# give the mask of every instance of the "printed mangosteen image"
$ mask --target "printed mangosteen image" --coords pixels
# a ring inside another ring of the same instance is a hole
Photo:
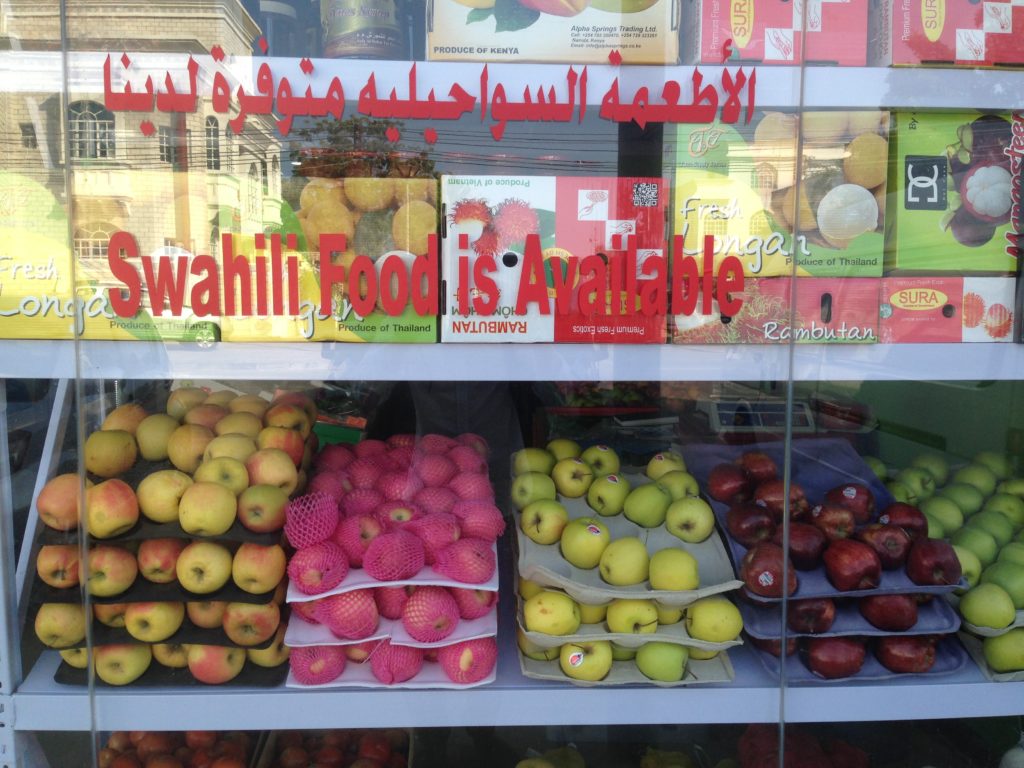
[[[1009,157],[1005,152],[1013,137],[1010,122],[997,115],[985,115],[957,128],[958,142],[946,147],[952,188],[950,195],[950,209],[940,222],[944,230],[948,230],[959,243],[968,247],[980,247],[989,242],[999,226],[1009,221],[1012,203],[1011,194],[1012,179],[1009,169]]]

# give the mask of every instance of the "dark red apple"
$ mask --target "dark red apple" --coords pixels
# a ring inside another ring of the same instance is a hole
[[[901,502],[894,502],[884,509],[878,519],[878,523],[898,526],[906,532],[912,541],[927,537],[928,524],[925,516],[917,507]]]
[[[709,474],[708,485],[708,492],[712,498],[725,503],[732,504],[748,500],[751,492],[751,483],[743,469],[735,464],[723,463],[713,468]]]
[[[809,598],[808,599],[790,601],[787,612],[787,625],[791,631],[803,634],[820,634],[829,630],[834,623],[836,612],[835,602],[829,598]]]
[[[933,636],[922,635],[906,636],[895,635],[880,637],[875,642],[874,653],[879,662],[893,673],[923,673],[931,669],[935,662],[937,638]]]
[[[807,523],[791,522],[788,527],[789,541],[788,554],[794,565],[799,570],[811,570],[818,567],[821,562],[821,557],[828,543],[828,539],[822,531],[815,526]],[[771,540],[781,546],[783,537],[783,528],[779,526]]]
[[[823,532],[829,542],[847,538],[854,533],[856,522],[854,514],[850,509],[842,506],[827,503],[811,509],[809,518],[811,523]]]
[[[765,453],[758,451],[747,451],[742,454],[738,460],[738,464],[743,468],[747,475],[755,485],[770,480],[776,479],[778,475],[777,465],[772,458]]]
[[[813,673],[826,679],[835,679],[849,677],[860,671],[866,656],[865,644],[862,638],[845,636],[838,637],[806,638],[802,644],[802,657],[805,664]]]
[[[961,565],[952,545],[945,541],[939,539],[923,538],[913,543],[908,554],[906,564],[906,574],[917,585],[951,585],[959,583],[962,574]]]
[[[898,526],[875,523],[866,526],[856,531],[855,538],[871,546],[878,554],[884,570],[892,570],[902,567],[905,562],[912,542],[908,533]]]
[[[758,503],[764,503],[775,517],[777,521],[781,521],[783,516],[786,498],[785,494],[784,481],[779,478],[761,483],[754,490],[754,501]],[[791,482],[789,489],[789,514],[791,520],[800,520],[808,511],[809,505],[803,490],[798,484]]]
[[[746,552],[741,562],[740,577],[751,592],[762,597],[779,597],[791,595],[797,589],[797,579],[795,570],[780,546],[769,542],[760,542]],[[784,591],[783,569],[788,570],[788,577],[785,582],[786,586]]]
[[[835,588],[841,591],[869,589],[877,587],[881,578],[881,563],[877,554],[868,544],[850,539],[840,539],[830,543],[823,555],[823,559],[827,577]]]
[[[878,629],[891,632],[903,632],[908,630],[916,624],[918,617],[918,603],[914,596],[906,594],[882,594],[862,597],[858,602],[858,607],[861,614],[870,624]]]
[[[857,524],[863,524],[869,522],[875,511],[875,502],[873,492],[866,486],[859,483],[846,483],[832,489],[826,493],[825,498],[826,503],[834,504],[848,508],[853,512]]]
[[[779,658],[782,650],[782,640],[778,638],[756,638],[747,634],[747,640],[756,648]],[[797,641],[795,637],[789,636],[786,641],[786,655],[789,656],[796,652],[797,648]]]
[[[745,547],[751,547],[760,541],[770,539],[775,531],[776,526],[773,516],[765,507],[749,502],[742,502],[731,507],[726,514],[726,526],[729,533],[734,539]]]

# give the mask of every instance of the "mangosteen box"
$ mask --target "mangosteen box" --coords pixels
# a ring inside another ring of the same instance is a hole
[[[676,64],[679,56],[679,32],[680,0],[496,0],[486,3],[469,0],[428,0],[427,60],[439,61],[577,63],[604,64],[612,51],[618,51],[624,64]]]
[[[1020,325],[1015,305],[1016,279],[1011,277],[890,277],[881,279],[880,331],[882,343],[970,342],[1010,342],[1019,337],[1013,330]]]
[[[876,343],[879,337],[878,313],[880,282],[879,278],[803,278],[799,280],[781,278],[745,278],[742,290],[730,292],[730,297],[740,305],[733,315],[724,315],[716,301],[711,314],[674,315],[670,317],[670,337],[673,344],[763,344],[796,342],[801,343]]]
[[[961,65],[971,67],[1019,66],[1024,64],[1024,6],[1017,0],[946,0],[939,2],[927,0],[871,0],[871,36],[874,50],[873,63],[877,66]]]
[[[443,176],[442,181],[443,238],[442,267],[446,310],[441,327],[442,342],[538,342],[665,343],[666,321],[664,309],[643,299],[653,291],[667,291],[667,261],[665,257],[666,189],[661,178],[501,176]]]
[[[703,64],[720,64],[725,61],[776,64],[826,63],[848,66],[865,66],[868,58],[868,22],[869,0],[808,0],[802,3],[785,0],[684,0],[684,28],[687,40],[684,58],[689,62]]]
[[[895,130],[889,181],[890,197],[886,220],[885,274],[910,274],[1008,275],[1017,273],[1024,218],[1019,204],[1024,164],[1024,113],[936,112],[898,111],[894,117]]]
[[[882,273],[884,244],[883,233],[889,149],[889,112],[880,111],[807,112],[802,115],[758,110],[748,123],[681,124],[676,130],[674,206],[671,221],[673,239],[681,238],[684,255],[695,257],[702,253],[706,236],[714,237],[713,267],[716,275],[727,256],[738,259],[746,277],[879,277]],[[802,131],[803,149],[798,178],[797,145]],[[698,270],[704,270],[703,259],[698,259]]]

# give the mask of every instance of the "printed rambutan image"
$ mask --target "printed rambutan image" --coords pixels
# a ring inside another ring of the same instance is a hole
[[[985,316],[985,301],[981,296],[973,292],[969,292],[964,295],[962,305],[962,320],[964,327],[971,328],[976,328],[981,324]]]
[[[298,682],[307,685],[321,685],[331,682],[341,675],[345,668],[346,658],[342,648],[335,646],[313,646],[292,648],[289,658],[289,664],[293,675]]]
[[[515,244],[524,242],[527,236],[539,232],[539,218],[537,212],[524,201],[515,198],[511,198],[502,202],[497,208],[494,218],[494,228],[501,242],[509,244]]]
[[[496,256],[502,245],[497,233],[493,228],[488,227],[482,233],[472,244],[474,252],[477,256]]]
[[[459,233],[466,233],[471,242],[476,241],[491,223],[492,219],[491,211],[486,201],[479,199],[464,199],[456,202],[449,216],[449,222],[458,229]]]
[[[1004,338],[1012,331],[1013,317],[1012,313],[1004,305],[996,303],[990,306],[986,313],[984,322],[986,330],[990,337],[994,339],[999,339]]]

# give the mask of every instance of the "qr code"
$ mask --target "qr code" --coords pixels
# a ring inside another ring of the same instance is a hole
[[[659,198],[659,191],[657,183],[645,182],[633,184],[632,199],[634,207],[657,207]]]

